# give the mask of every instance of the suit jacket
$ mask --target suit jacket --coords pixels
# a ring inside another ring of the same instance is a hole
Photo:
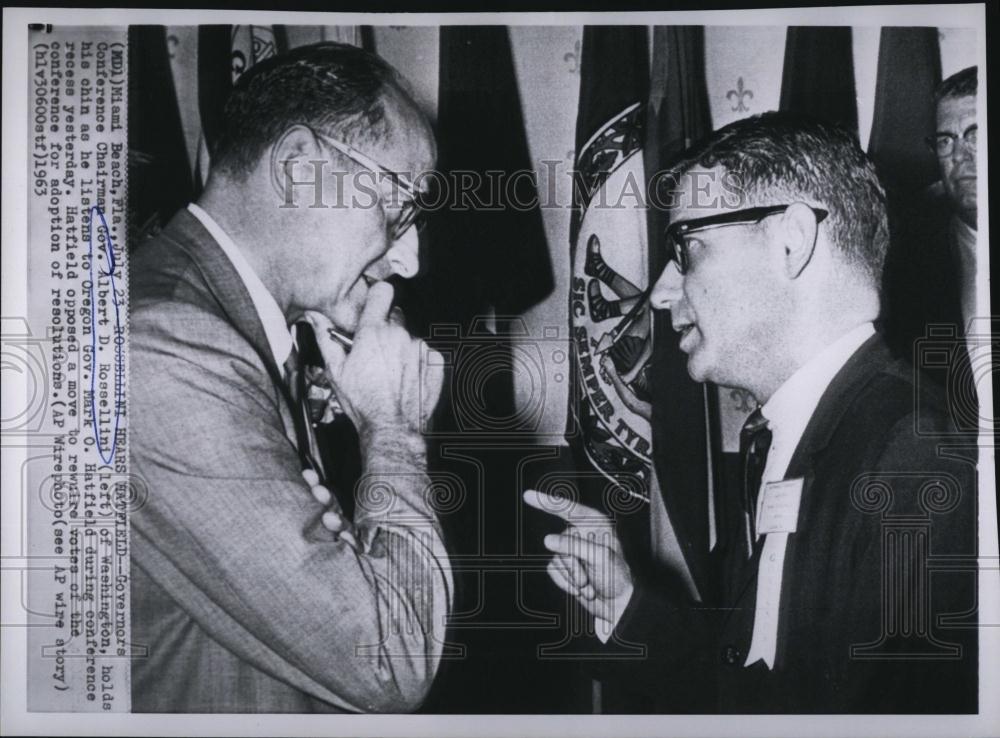
[[[396,494],[382,507],[358,505],[355,519],[362,551],[336,540],[321,524],[322,510],[303,480],[292,404],[251,299],[231,262],[195,217],[182,209],[159,237],[137,249],[131,265],[129,437],[132,471],[141,494],[131,515],[132,585],[132,636],[137,650],[132,662],[133,711],[212,712],[409,711],[421,704],[437,668],[452,583],[437,521],[422,493],[427,481],[423,470],[398,468],[369,458],[367,471],[393,484]]]
[[[917,384],[911,367],[893,358],[880,336],[875,334],[848,361],[824,393],[793,455],[785,479],[804,478],[797,530],[788,537],[780,600],[776,657],[773,670],[760,663],[744,667],[754,624],[757,576],[763,536],[748,560],[741,535],[742,513],[738,490],[732,490],[724,526],[728,532],[720,601],[694,605],[674,583],[640,581],[609,645],[609,655],[622,655],[627,644],[641,644],[646,650],[645,659],[604,660],[605,675],[628,680],[637,694],[632,709],[667,712],[794,713],[843,713],[976,712],[977,700],[976,574],[975,569],[977,507],[974,460],[966,439],[956,436],[937,388]]]
[[[959,337],[964,335],[965,329],[961,308],[961,282],[951,241],[949,225],[952,215],[952,207],[944,195],[932,196],[926,193],[891,193],[890,198],[890,245],[883,270],[882,330],[894,352],[904,358],[914,360],[916,341],[927,336],[929,326],[947,326]]]

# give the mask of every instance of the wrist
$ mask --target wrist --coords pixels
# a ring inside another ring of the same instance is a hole
[[[426,469],[426,442],[420,433],[401,425],[390,426],[367,426],[359,429],[359,436],[366,469],[369,473],[381,471],[397,471],[400,466],[419,466],[421,470]],[[388,468],[371,468],[372,466],[381,467],[384,466]]]

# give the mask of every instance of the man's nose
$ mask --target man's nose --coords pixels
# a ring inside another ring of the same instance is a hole
[[[682,293],[683,278],[678,269],[675,261],[670,259],[654,286],[650,296],[650,302],[653,308],[670,310],[672,305],[676,303],[681,297]]]
[[[966,141],[962,136],[955,140],[951,154],[951,159],[956,162],[966,160],[975,160],[975,146]]]
[[[398,275],[405,279],[415,276],[419,269],[419,238],[417,228],[411,227],[401,237],[396,240],[386,253],[385,258],[389,265],[392,274]]]

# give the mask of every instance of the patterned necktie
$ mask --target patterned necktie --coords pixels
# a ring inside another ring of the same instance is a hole
[[[758,407],[746,420],[740,434],[740,453],[743,472],[743,497],[747,546],[747,557],[751,558],[756,540],[756,507],[763,474],[773,435],[768,427],[768,422]]]
[[[292,350],[284,365],[286,383],[292,399],[293,412],[300,455],[304,468],[312,468],[323,482],[326,479],[307,401],[306,376],[297,350],[294,344]]]

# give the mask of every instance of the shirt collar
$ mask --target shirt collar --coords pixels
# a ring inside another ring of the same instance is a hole
[[[187,208],[204,226],[232,263],[248,292],[262,326],[272,354],[278,367],[283,370],[284,365],[292,350],[293,341],[283,313],[274,298],[257,275],[237,245],[211,216],[203,209],[195,203],[190,203]]]
[[[854,353],[874,332],[873,322],[866,322],[852,329],[830,344],[800,368],[779,387],[761,409],[772,430],[799,430],[804,429],[830,382]]]

